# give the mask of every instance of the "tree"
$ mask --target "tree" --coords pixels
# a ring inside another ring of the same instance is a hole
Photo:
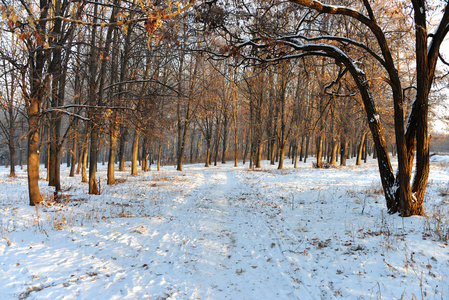
[[[4,31],[10,33],[9,37],[17,32],[18,38],[19,48],[24,51],[25,59],[25,63],[21,65],[17,63],[14,58],[2,52],[2,58],[8,60],[15,65],[15,67],[21,71],[22,83],[22,88],[29,127],[27,138],[28,157],[27,163],[29,199],[31,205],[39,204],[42,200],[38,185],[39,173],[39,140],[42,111],[42,105],[47,97],[48,86],[51,79],[52,70],[60,58],[57,53],[61,49],[58,47],[49,48],[52,36],[67,37],[63,34],[57,34],[59,29],[57,18],[53,19],[47,18],[51,15],[58,15],[55,10],[63,5],[69,5],[69,1],[64,1],[63,4],[59,1],[54,2],[45,0],[42,0],[38,3],[33,3],[36,7],[32,7],[32,3],[21,2],[16,6],[0,6],[0,10],[3,12]],[[71,12],[75,14],[82,12],[83,4],[76,4]]]
[[[436,25],[432,33],[428,32],[429,19],[427,14],[431,7],[422,0],[412,0],[408,2],[370,2],[366,0],[349,5],[344,3],[338,6],[311,0],[289,0],[298,6],[289,6],[282,2],[268,3],[253,1],[254,6],[242,5],[245,0],[239,0],[236,7],[241,9],[235,15],[241,14],[248,20],[245,34],[240,33],[245,30],[228,28],[228,39],[232,44],[223,56],[239,56],[244,59],[263,63],[267,63],[312,56],[326,57],[334,60],[339,67],[336,81],[349,75],[355,83],[362,99],[366,116],[377,152],[379,171],[389,213],[399,212],[401,216],[424,215],[423,204],[429,169],[428,100],[441,44],[449,29],[449,5],[441,2],[437,8],[443,12],[432,20]],[[393,27],[398,24],[393,22],[398,16],[403,17],[400,22],[404,23],[411,22],[415,31],[414,52],[416,68],[416,94],[406,124],[404,122],[405,112],[404,90],[410,87],[405,86],[398,71],[400,61],[393,51],[402,51],[394,48],[394,36],[400,33]],[[385,135],[375,99],[371,91],[369,74],[365,70],[365,64],[378,64],[383,70],[383,80],[389,84],[394,116],[395,144],[398,155],[398,168],[395,174],[391,165]],[[330,17],[345,19],[352,27],[352,31],[323,32],[317,27],[308,30],[310,25]],[[288,18],[299,21],[278,31],[268,25]],[[412,182],[412,173],[413,159],[416,155],[416,171]],[[270,10],[276,12],[274,19],[265,20]],[[407,10],[413,10],[413,18],[405,19]]]
[[[127,28],[129,24],[143,23],[146,31],[151,39],[155,30],[162,24],[162,20],[170,19],[184,12],[193,5],[194,0],[184,1],[176,6],[169,0],[156,6],[151,3],[139,5],[136,9],[128,7],[134,5],[128,2],[126,7],[119,6],[119,0],[111,3],[61,0],[52,1],[46,0],[38,1],[3,1],[0,10],[2,14],[2,36],[4,44],[11,44],[13,34],[18,36],[18,47],[24,54],[24,59],[19,63],[12,54],[2,50],[0,54],[2,58],[12,64],[20,72],[25,108],[29,125],[29,130],[27,136],[28,146],[28,185],[30,206],[38,204],[43,200],[38,187],[39,171],[39,140],[43,105],[50,95],[58,106],[49,111],[56,119],[60,121],[59,112],[68,113],[67,107],[61,107],[61,96],[64,92],[64,72],[60,67],[62,49],[69,45],[68,41],[74,26],[82,26],[90,28],[92,41],[91,61],[89,72],[89,104],[96,105],[102,101],[103,86],[97,80],[96,54],[102,54],[95,49],[102,43],[96,44],[95,36],[98,28],[108,27]],[[98,129],[95,124],[91,133],[91,157],[89,187],[90,193],[95,193],[95,175]],[[108,9],[116,12],[111,14],[110,23],[99,22],[97,11],[93,12],[93,19],[89,13],[82,13],[86,5],[86,11],[98,10],[98,6],[102,6],[103,12]],[[58,147],[58,125],[50,134]],[[139,11],[138,16],[129,18],[130,11]],[[90,117],[95,118],[94,114],[90,111]],[[59,168],[55,162],[55,172]],[[115,18],[119,11],[120,18]],[[53,88],[49,94],[49,86]],[[64,22],[67,26],[61,26]]]
[[[1,80],[3,89],[0,92],[0,105],[2,109],[3,115],[0,119],[0,134],[4,137],[8,144],[9,151],[10,177],[15,177],[16,144],[18,139],[17,134],[17,123],[19,119],[20,103],[18,93],[18,87],[16,83],[18,73],[16,69],[9,64],[6,60],[3,60],[2,66],[2,75]]]
[[[442,14],[433,34],[428,33],[427,5],[424,0],[410,0],[414,13],[416,70],[417,74],[415,99],[412,106],[406,128],[404,124],[404,101],[402,85],[386,34],[376,19],[374,10],[368,1],[364,0],[363,3],[366,15],[354,9],[323,4],[317,1],[293,0],[292,2],[302,5],[322,13],[337,15],[348,17],[367,27],[373,35],[381,52],[380,56],[371,48],[352,40],[346,40],[347,42],[364,49],[383,66],[388,76],[388,82],[391,88],[394,108],[394,118],[397,152],[398,150],[398,169],[396,177],[393,173],[381,129],[380,121],[370,92],[365,73],[356,67],[355,61],[344,53],[337,53],[327,45],[321,49],[317,49],[314,44],[313,50],[306,50],[310,53],[317,50],[327,54],[345,64],[357,84],[363,99],[367,116],[378,154],[379,168],[388,208],[390,213],[399,212],[402,216],[419,215],[424,214],[423,204],[429,171],[429,148],[430,138],[428,134],[428,114],[429,94],[435,74],[436,63],[438,59],[440,46],[449,29],[449,4],[442,4]],[[416,152],[416,172],[412,183],[410,182],[413,162]],[[324,40],[338,40],[338,37],[332,37]]]
[[[191,121],[194,116],[197,105],[195,103],[195,93],[198,82],[197,80],[201,58],[197,55],[190,54],[186,56],[185,49],[180,49],[180,56],[178,74],[178,86],[177,109],[177,170],[182,171],[184,156],[187,146],[187,135]],[[185,68],[189,70],[190,77],[187,79],[184,78],[184,74]],[[185,41],[183,41],[183,46],[185,46]]]

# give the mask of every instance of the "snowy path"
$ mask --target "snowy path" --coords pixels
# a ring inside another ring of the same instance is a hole
[[[177,260],[178,256],[185,260],[179,265],[173,265],[168,275],[160,280],[171,283],[179,277],[184,278],[185,294],[190,298],[197,298],[224,299],[228,294],[239,295],[245,295],[250,294],[253,299],[270,298],[294,298],[299,297],[292,288],[291,279],[284,270],[289,268],[289,262],[282,252],[279,242],[279,236],[269,229],[270,223],[269,217],[263,214],[253,215],[251,210],[239,204],[249,196],[250,190],[235,173],[218,169],[212,169],[205,172],[203,179],[197,179],[196,187],[192,190],[182,199],[176,199],[180,203],[174,209],[168,212],[171,222],[163,236],[170,237],[161,242],[171,245],[181,242],[180,248],[170,253],[167,259]]]
[[[21,171],[15,179],[8,178],[5,169],[0,169],[0,234],[0,299],[99,299],[199,299],[397,299],[404,298],[445,299],[449,294],[449,247],[446,241],[440,241],[430,227],[448,228],[448,197],[443,194],[449,181],[449,164],[434,165],[429,183],[427,202],[429,214],[440,211],[442,218],[438,223],[433,219],[415,217],[404,219],[386,214],[383,197],[379,192],[376,162],[372,161],[364,167],[349,166],[341,169],[315,170],[308,164],[301,164],[299,169],[278,170],[266,163],[261,170],[250,171],[244,166],[221,165],[209,168],[198,165],[188,165],[182,173],[169,166],[158,172],[153,171],[131,176],[126,172],[116,174],[123,182],[112,186],[102,186],[102,196],[86,195],[87,187],[77,178],[68,178],[68,169],[63,169],[63,181],[70,197],[66,203],[36,209],[27,205],[26,173]],[[45,181],[40,181],[43,193],[53,194]],[[99,175],[104,180],[107,169],[99,167]]]

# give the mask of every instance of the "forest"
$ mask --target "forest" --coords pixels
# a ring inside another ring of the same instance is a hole
[[[448,101],[447,97],[449,9],[448,1],[306,0],[1,0],[0,69],[0,166],[0,223],[0,299],[91,299],[102,293],[106,299],[441,299],[449,296],[449,210]]]
[[[181,2],[163,1],[58,1],[3,1],[2,14],[2,134],[8,144],[10,175],[14,177],[17,147],[21,163],[26,155],[30,205],[41,203],[42,197],[37,184],[39,164],[43,162],[48,171],[47,180],[57,193],[61,190],[60,167],[64,158],[71,167],[71,176],[81,173],[83,182],[89,182],[89,194],[99,194],[96,166],[100,158],[108,163],[107,184],[115,184],[115,162],[122,171],[126,160],[132,161],[131,175],[137,175],[138,161],[145,172],[151,163],[174,163],[181,172],[185,161],[203,161],[206,167],[229,159],[249,161],[249,168],[259,168],[263,157],[282,170],[286,154],[296,164],[313,154],[318,168],[339,164],[344,166],[348,157],[358,156],[357,164],[372,153],[378,159],[380,176],[389,212],[407,216],[424,214],[423,203],[429,171],[429,102],[444,102],[445,94],[431,91],[432,86],[437,86],[446,73],[436,70],[437,61],[447,63],[439,49],[448,31],[449,13],[445,1],[395,1],[391,3],[379,3],[366,0],[350,6],[339,2],[324,4],[317,1],[230,1]],[[396,172],[391,166],[389,151],[399,158]],[[412,178],[414,160],[417,169]]]

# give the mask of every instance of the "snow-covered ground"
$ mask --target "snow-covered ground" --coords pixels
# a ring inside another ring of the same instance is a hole
[[[8,178],[9,170],[2,167],[0,171],[0,299],[400,299],[449,299],[449,247],[446,240],[449,234],[449,157],[433,157],[426,201],[427,217],[402,218],[387,214],[375,160],[356,168],[352,160],[349,167],[321,170],[313,169],[310,162],[282,170],[265,163],[261,170],[249,171],[246,166],[233,167],[233,163],[206,168],[201,165],[185,165],[182,173],[171,166],[130,177],[126,172],[116,172],[121,182],[107,187],[105,166],[100,166],[101,196],[87,195],[87,183],[81,183],[80,175],[69,179],[67,168],[61,170],[65,198],[62,203],[35,208],[27,205],[26,171],[18,171],[18,178]],[[53,192],[42,179],[40,187],[48,200]],[[45,179],[45,170],[41,170],[41,177]]]

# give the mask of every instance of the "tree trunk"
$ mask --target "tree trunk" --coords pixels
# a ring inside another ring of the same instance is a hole
[[[201,158],[202,150],[202,146],[203,134],[200,134],[197,142],[197,161],[199,162]]]
[[[362,136],[358,149],[357,154],[356,165],[361,165],[361,162],[363,147],[365,143],[366,133],[365,131],[362,135]]]
[[[316,167],[318,168],[322,168],[322,164],[323,148],[323,134],[320,132],[317,137],[316,144],[316,160],[317,158]]]
[[[247,127],[245,127],[243,139],[244,139],[244,145],[246,145],[242,148],[244,148],[243,155],[243,162],[242,160],[243,166],[246,162],[246,158],[248,154],[249,148],[249,138],[247,134],[245,137],[246,128]]]
[[[346,166],[347,154],[347,145],[346,138],[345,136],[341,136],[340,141],[340,166]]]
[[[157,169],[159,172],[160,170],[161,162],[161,158],[162,146],[161,142],[159,142],[158,153]]]
[[[115,176],[115,160],[117,152],[118,127],[117,122],[114,122],[111,127],[110,135],[109,137],[110,141],[109,152],[108,162],[107,175],[107,184],[110,185],[115,184],[116,181]]]
[[[88,182],[87,175],[87,168],[89,141],[89,135],[87,127],[85,130],[85,134],[83,142],[82,153],[82,171],[81,169],[82,177],[82,182]]]
[[[362,151],[362,158],[361,158],[366,164],[366,157],[367,153],[366,148],[368,136],[366,136],[364,142],[362,146],[363,146]]]
[[[65,93],[66,83],[67,68],[70,56],[67,53],[63,62],[62,57],[62,48],[58,46],[58,37],[62,35],[62,20],[54,20],[52,31],[52,34],[49,39],[50,46],[52,47],[52,59],[48,71],[50,75],[51,89],[50,88],[51,102],[51,107],[58,107],[63,106]],[[50,113],[50,129],[48,133],[50,136],[50,144],[49,177],[49,186],[55,186],[55,194],[61,190],[60,173],[61,159],[63,139],[61,137],[62,114],[57,110],[52,110]],[[55,0],[53,3],[56,15],[63,15],[64,13],[62,4],[60,0]]]
[[[299,140],[295,139],[294,152],[294,166],[295,170],[297,168],[298,156],[298,151],[299,153],[298,149],[299,145],[298,147],[298,141]]]
[[[235,117],[234,124],[234,167],[237,167],[238,165],[238,150],[239,146],[238,139],[238,133],[239,135],[238,128],[237,117]]]
[[[10,162],[10,177],[15,177],[15,151],[16,153],[14,142],[14,138],[12,135],[9,140],[9,144]]]
[[[187,134],[192,116],[192,109],[193,95],[194,89],[196,82],[196,77],[199,65],[199,59],[197,56],[195,59],[194,69],[192,73],[193,78],[191,79],[190,86],[188,92],[187,106],[185,110],[184,121],[182,117],[181,106],[182,97],[181,94],[178,98],[177,109],[178,134],[177,161],[177,170],[182,171],[183,162],[185,150],[186,148]],[[182,53],[181,56],[178,73],[178,90],[179,92],[183,91],[182,82],[183,77],[184,53]]]
[[[280,102],[280,114],[281,124],[280,128],[279,147],[279,157],[278,170],[283,169],[283,165],[286,148],[287,141],[286,124],[286,119],[285,104],[286,106],[285,91],[286,85],[285,78],[283,78],[282,81],[281,86],[282,84],[279,98]],[[283,76],[281,77],[283,77],[287,74],[283,74]]]
[[[141,154],[141,158],[142,162],[141,165],[141,169],[143,172],[147,172],[148,170],[148,151],[147,146],[148,140],[144,136],[141,147],[142,149]]]
[[[39,147],[40,113],[40,106],[44,98],[45,89],[45,82],[42,82],[43,76],[42,76],[47,53],[42,49],[29,49],[32,57],[33,55],[32,63],[30,66],[30,98],[25,101],[27,104],[26,108],[27,112],[29,126],[27,147],[28,151],[27,164],[27,173],[29,196],[29,202],[31,206],[37,205],[42,202],[42,197],[39,190],[39,186],[38,182],[39,178]],[[41,1],[40,14],[40,21],[37,22],[37,34],[43,36],[45,35],[46,21],[42,21],[44,19],[48,16],[49,5],[46,1]]]
[[[280,170],[283,169],[283,165],[286,147],[285,148],[285,143],[281,142],[280,144],[279,155],[279,159],[278,168],[276,168]]]
[[[80,144],[77,151],[78,151],[78,158],[76,170],[75,174],[77,175],[80,174],[81,167],[83,154],[83,147],[82,149],[83,145],[81,141]]]
[[[119,147],[119,171],[125,171],[126,153],[126,141],[128,133],[128,130],[123,128],[122,128],[120,136]]]
[[[89,194],[94,195],[99,195],[100,193],[96,180],[96,176],[98,156],[98,140],[99,138],[98,129],[97,125],[93,124],[92,124],[90,136],[90,146],[89,169]]]
[[[209,167],[210,163],[211,149],[211,141],[210,137],[206,137],[206,154],[205,167]]]
[[[27,168],[28,178],[29,202],[31,206],[39,205],[42,201],[42,197],[39,190],[38,179],[39,181],[39,154],[38,150],[39,146],[39,103],[36,99],[29,104],[27,111],[29,117],[28,119],[29,123],[28,144],[28,151]]]
[[[309,147],[310,142],[310,138],[309,134],[307,134],[306,139],[306,144],[304,158],[304,162],[305,164],[308,157]]]
[[[70,172],[69,177],[73,177],[75,176],[75,172],[78,156],[78,131],[78,126],[74,124],[74,126],[72,130],[73,137],[72,138],[72,149],[70,150],[71,154],[71,159]]]
[[[97,60],[99,55],[96,43],[97,29],[95,25],[91,30],[91,37],[90,48],[91,46],[89,61],[89,76],[88,85],[89,89],[88,102],[91,107],[88,114],[90,119],[90,132],[89,165],[89,177],[88,181],[89,189],[89,194],[94,195],[98,195],[99,193],[96,180],[96,176],[98,153],[98,130],[96,111],[93,111],[93,107],[96,107],[98,103],[97,86],[97,79],[98,64]],[[95,24],[98,19],[97,13],[98,11],[98,3],[95,2],[93,16]],[[102,74],[98,75],[102,77]]]
[[[214,142],[214,166],[217,166],[217,164],[219,152],[220,136],[221,126],[219,117],[216,117],[215,135]]]
[[[131,168],[131,175],[136,175],[138,174],[137,169],[137,164],[138,164],[137,160],[139,144],[140,134],[140,130],[138,129],[136,129],[134,133],[134,135],[132,147],[132,151]]]
[[[228,121],[227,110],[224,111],[226,111],[224,115],[222,125],[223,123],[223,128],[222,137],[223,135],[222,144],[222,156],[221,160],[222,164],[225,164],[226,162],[226,156],[228,137]]]
[[[194,150],[195,134],[196,132],[195,127],[195,125],[192,129],[190,140],[190,164],[193,164]]]
[[[338,143],[335,137],[333,137],[331,143],[332,143],[331,152],[331,156],[330,163],[331,165],[335,165],[336,163],[337,155]]]

